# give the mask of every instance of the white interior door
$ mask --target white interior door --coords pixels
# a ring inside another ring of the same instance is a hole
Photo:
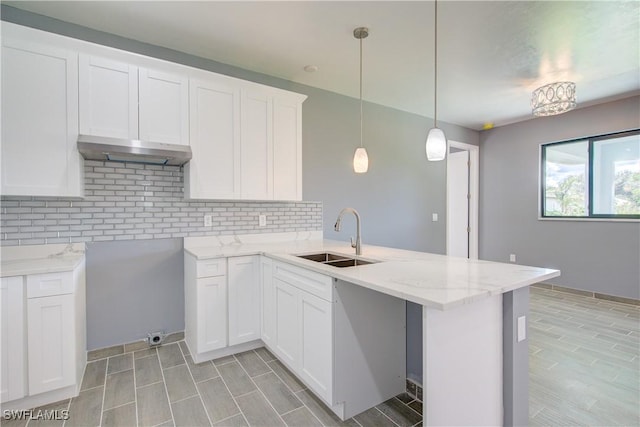
[[[448,185],[447,204],[447,255],[469,258],[469,151],[457,151],[449,154],[447,169],[447,181]]]
[[[478,222],[479,192],[479,146],[449,140],[450,153],[447,157],[447,251],[447,255],[467,257],[471,259],[477,259],[479,243]]]

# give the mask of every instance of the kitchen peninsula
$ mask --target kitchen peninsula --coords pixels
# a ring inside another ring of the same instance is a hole
[[[423,306],[423,351],[424,425],[513,425],[528,417],[528,372],[526,330],[526,318],[528,314],[528,286],[561,275],[557,270],[460,258],[367,245],[362,246],[362,256],[355,257],[349,243],[322,239],[321,232],[233,236],[185,238],[185,284],[186,312],[190,313],[190,300],[196,289],[193,284],[208,261],[257,256],[262,285],[260,293],[263,302],[255,304],[262,315],[261,333],[255,333],[247,345],[266,345],[342,418],[352,415],[349,404],[339,400],[338,383],[331,394],[332,381],[341,380],[333,365],[317,370],[306,366],[272,335],[282,332],[277,328],[270,332],[269,326],[273,321],[268,319],[270,308],[277,309],[279,318],[283,309],[271,295],[265,283],[288,282],[295,284],[295,277],[310,283],[309,296],[325,296],[327,303],[337,304],[324,310],[337,322],[340,307],[344,306],[346,323],[371,316],[371,328],[381,325],[380,312],[393,305],[391,299],[376,308],[375,295],[400,301],[411,301]],[[364,288],[370,292],[364,299],[372,298],[369,312],[360,310],[353,317],[341,300],[341,290]],[[344,268],[307,259],[300,256],[317,253],[360,259],[371,263]],[[198,320],[187,315],[185,336],[193,354],[198,339],[190,329]],[[404,390],[390,389],[379,392],[381,401]],[[303,338],[302,342],[289,348],[313,347],[314,342]],[[365,348],[350,349],[367,363]],[[227,274],[226,265],[218,264],[214,267],[219,274]],[[330,348],[338,343],[327,338]],[[211,353],[219,357],[224,348]],[[234,351],[231,341],[225,351]],[[366,342],[356,338],[352,343]],[[381,384],[372,377],[372,384]],[[378,359],[369,369],[374,370]],[[295,363],[302,363],[298,371]],[[397,313],[388,315],[397,319]],[[292,311],[304,311],[304,307]]]

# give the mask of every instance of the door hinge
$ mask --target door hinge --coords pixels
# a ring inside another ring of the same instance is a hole
[[[469,199],[470,201],[471,195],[469,194],[467,194],[467,199]]]
[[[469,234],[471,231],[470,227],[467,227],[467,233]]]

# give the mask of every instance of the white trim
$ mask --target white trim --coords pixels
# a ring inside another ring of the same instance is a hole
[[[580,218],[582,217],[544,217],[538,216],[538,221],[576,221],[599,222],[627,222],[636,223],[640,222],[640,219],[632,218],[613,218],[609,217],[605,218],[589,217]]]
[[[470,169],[469,173],[470,179],[470,186],[469,221],[470,225],[469,244],[469,259],[478,259],[479,237],[479,147],[475,145],[449,140],[449,149],[451,147],[467,151],[469,152]],[[449,252],[449,236],[447,231],[446,241],[447,255]],[[447,179],[446,195],[448,198],[449,188],[449,184]],[[447,211],[447,221],[449,215]]]

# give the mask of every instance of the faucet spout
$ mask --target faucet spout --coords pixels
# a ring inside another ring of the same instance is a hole
[[[351,213],[355,216],[356,220],[356,236],[355,243],[351,237],[351,245],[356,251],[356,255],[361,255],[361,248],[362,244],[361,237],[361,221],[359,213],[353,208],[348,207],[341,210],[336,221],[334,228],[336,232],[340,232],[342,218],[345,213]]]

